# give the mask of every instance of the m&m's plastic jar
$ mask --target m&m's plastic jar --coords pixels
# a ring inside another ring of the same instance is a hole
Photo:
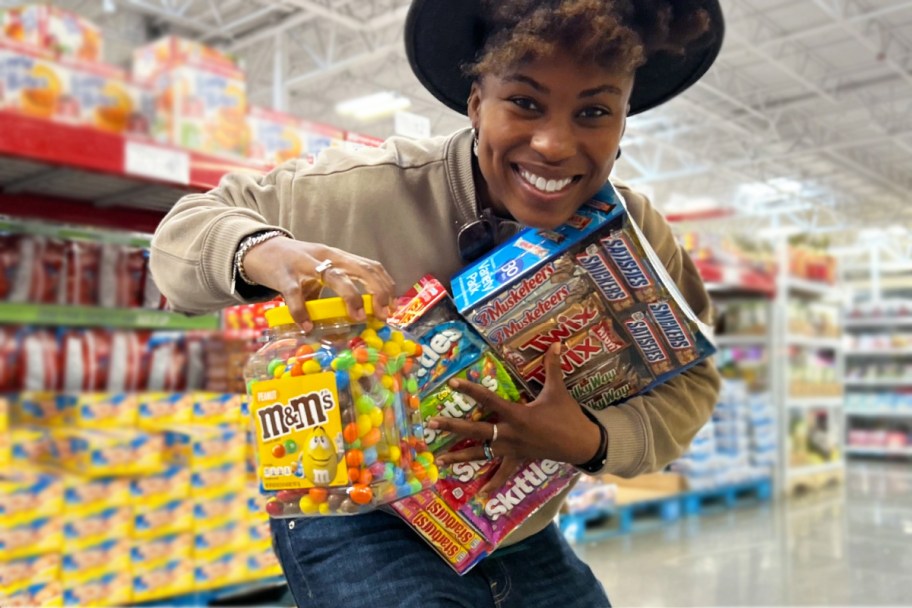
[[[422,347],[405,333],[372,317],[371,299],[365,296],[366,322],[350,320],[341,297],[307,302],[307,308],[315,329],[305,333],[294,321],[285,305],[265,312],[269,327],[268,340],[249,361],[245,370],[254,435],[257,445],[257,470],[262,491],[270,496],[265,507],[270,516],[280,517],[358,514],[416,493],[436,482],[438,472],[424,442],[419,409],[418,384],[412,372]]]

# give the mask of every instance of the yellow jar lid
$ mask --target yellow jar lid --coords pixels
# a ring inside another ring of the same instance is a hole
[[[348,315],[344,300],[339,297],[307,301],[306,306],[309,317],[314,323],[333,319],[348,319]],[[269,327],[275,327],[295,323],[286,305],[282,305],[264,312]],[[372,315],[372,297],[364,294],[363,299],[364,309],[367,315]]]

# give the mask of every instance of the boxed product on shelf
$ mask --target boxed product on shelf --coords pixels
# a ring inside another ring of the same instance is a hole
[[[192,395],[186,392],[168,391],[148,391],[137,394],[137,399],[139,404],[138,417],[138,424],[140,428],[148,428],[155,429],[164,424],[181,423],[191,423],[194,399]]]
[[[130,487],[131,479],[123,477],[113,477],[89,478],[68,473],[60,473],[64,489],[64,510],[71,515],[76,515],[97,512],[106,508],[130,506]]]
[[[193,500],[193,528],[196,533],[222,527],[227,524],[245,521],[247,505],[243,499],[243,492],[231,491],[223,495]]]
[[[139,474],[158,470],[162,463],[163,437],[133,429],[95,429],[62,427],[51,430],[52,449],[50,456],[50,463],[66,470],[90,477],[121,476]]]
[[[193,503],[188,499],[177,499],[166,502],[139,505],[134,503],[133,514],[133,539],[148,539],[171,535],[190,530],[193,524]]]
[[[0,9],[0,39],[5,39],[35,50],[57,57],[72,58],[80,61],[93,63],[100,62],[103,57],[103,38],[101,29],[90,21],[74,13],[52,5],[38,3]]]
[[[195,561],[205,561],[228,554],[241,551],[247,545],[247,531],[242,521],[228,521],[218,526],[194,531],[194,546],[193,553]]]
[[[64,503],[64,487],[59,476],[33,469],[17,466],[15,470],[0,470],[0,526],[11,526],[17,523],[44,517],[58,517],[62,511]]]
[[[294,116],[260,107],[252,106],[248,114],[247,119],[250,126],[250,147],[248,155],[252,159],[271,165],[277,165],[291,159],[300,158],[314,158],[325,149],[339,146],[343,143],[345,134],[342,130],[304,120]]]
[[[33,585],[58,581],[60,577],[62,558],[60,553],[52,552],[12,560],[0,559],[0,589],[7,594],[18,589]]]
[[[242,462],[246,454],[246,436],[243,430],[235,426],[170,425],[159,428],[164,436],[164,448],[163,459],[167,462],[189,466],[192,471],[215,466],[228,462]]]
[[[831,284],[836,282],[837,266],[836,257],[826,252],[826,243],[814,242],[793,242],[789,249],[789,274],[794,277],[815,282]],[[810,237],[797,237],[801,239]]]
[[[118,70],[97,67],[91,70],[81,67],[72,69],[70,75],[70,94],[76,107],[76,123],[112,133],[149,136],[155,117],[155,100],[151,89],[128,81]]]
[[[191,498],[202,499],[233,491],[241,492],[246,484],[246,466],[244,462],[226,462],[226,463],[191,472],[190,491]]]
[[[134,50],[133,75],[137,82],[150,86],[155,97],[155,119],[152,130],[153,136],[168,143],[208,153],[245,157],[249,144],[250,136],[246,116],[248,109],[245,76],[232,62],[221,60],[218,53],[201,45],[171,37]]]
[[[214,424],[237,423],[242,420],[242,402],[245,396],[238,393],[206,391],[195,391],[194,396],[193,413],[192,418],[193,422],[199,424]]]
[[[43,582],[25,583],[8,591],[5,599],[12,606],[37,606],[48,607],[63,606],[63,588],[61,583],[57,580]]]
[[[247,554],[243,549],[239,548],[220,555],[208,557],[194,557],[193,564],[193,589],[198,590],[214,589],[237,583],[247,579]]]
[[[65,553],[72,554],[85,551],[88,547],[97,546],[105,541],[129,537],[132,529],[133,521],[133,515],[130,507],[124,506],[119,507],[111,506],[95,512],[71,513],[64,513],[63,520],[64,543],[63,548]]]
[[[133,505],[139,506],[144,505],[155,505],[189,498],[190,492],[191,473],[189,467],[178,465],[169,465],[158,471],[137,476],[130,479],[130,499]]]
[[[249,547],[247,552],[246,575],[249,580],[256,580],[280,576],[284,574],[275,552],[270,545],[257,547]]]
[[[110,571],[85,580],[81,579],[71,580],[64,578],[63,582],[63,602],[65,606],[99,606],[124,605],[132,600],[133,582],[129,569]]]
[[[137,603],[150,601],[156,599],[175,596],[190,591],[193,587],[193,571],[183,559],[173,559],[161,564],[157,564],[147,568],[133,568],[133,586],[132,601]]]
[[[71,91],[70,81],[71,71],[68,67],[40,53],[13,48],[0,40],[0,88],[0,109],[13,111],[37,118],[70,121],[77,121],[78,112],[70,95]]]
[[[791,412],[789,423],[788,452],[789,466],[794,467],[811,466],[839,460],[841,456],[838,437],[842,432],[841,425],[831,410],[810,410],[798,410]]]
[[[31,518],[16,520],[6,523],[0,523],[0,555],[3,560],[11,560],[35,555],[61,551],[63,544],[63,524],[59,515],[35,516]]]
[[[131,563],[133,570],[137,572],[150,570],[174,560],[178,560],[187,563],[191,560],[192,554],[194,537],[192,533],[187,531],[154,537],[133,539],[131,553]]]
[[[839,310],[835,305],[817,302],[789,301],[787,305],[788,330],[790,334],[797,336],[804,336],[818,338],[838,338],[842,336],[842,330]]]
[[[62,556],[62,566],[61,579],[65,582],[76,583],[86,580],[90,580],[111,572],[128,571],[132,562],[130,557],[132,542],[128,535],[124,536],[112,532],[109,538],[89,543],[85,543],[78,546],[68,547],[66,539]]]

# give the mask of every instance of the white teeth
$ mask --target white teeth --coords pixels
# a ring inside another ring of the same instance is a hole
[[[525,170],[521,169],[520,174],[526,182],[542,192],[551,193],[556,192],[561,190],[571,183],[572,178],[568,178],[560,180],[547,180],[543,177],[537,176]]]

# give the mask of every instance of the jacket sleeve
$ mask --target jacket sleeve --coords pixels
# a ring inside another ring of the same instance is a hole
[[[242,240],[249,235],[266,230],[281,230],[291,237],[291,232],[278,224],[282,205],[290,204],[297,161],[291,161],[264,175],[234,173],[224,176],[218,187],[206,193],[185,195],[169,212],[156,229],[151,246],[150,268],[155,282],[173,309],[188,313],[204,313],[244,302],[245,298],[232,290],[234,253]],[[247,297],[266,296],[267,292],[253,294],[247,291]]]
[[[608,435],[608,455],[605,467],[595,474],[606,473],[628,477],[659,470],[682,454],[698,431],[709,419],[716,403],[720,384],[719,376],[713,363],[707,359],[647,393],[633,398],[620,405],[594,413],[606,428]],[[709,323],[712,315],[711,302],[693,263],[676,241],[667,222],[645,198],[625,188],[619,188],[626,201],[631,214],[665,265],[669,273],[694,311],[702,321]]]

